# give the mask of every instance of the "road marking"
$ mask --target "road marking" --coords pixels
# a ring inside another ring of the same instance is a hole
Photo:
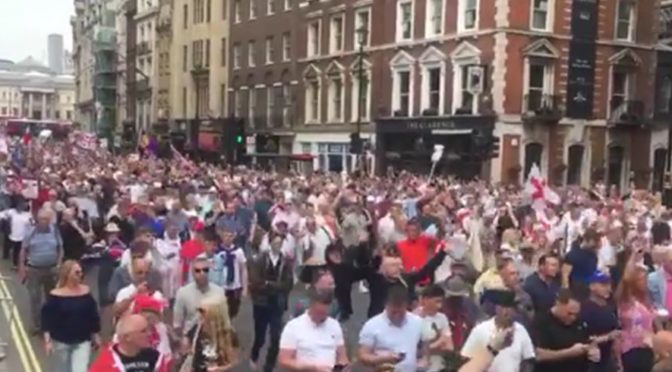
[[[28,372],[32,371],[31,365],[29,364],[27,355],[23,341],[20,336],[17,327],[16,323],[17,319],[12,319],[12,312],[9,307],[7,301],[2,301],[1,307],[9,325],[11,335],[19,355],[20,360],[24,370]],[[5,292],[5,291],[1,286],[0,291],[3,297],[13,302],[13,298]],[[9,354],[5,357],[8,358]],[[10,350],[6,350],[6,354],[7,352]]]
[[[10,291],[5,281],[0,280],[0,289],[6,297],[12,299],[11,309],[14,322],[12,326],[16,327],[19,334],[24,344],[28,359],[32,367],[31,369],[26,369],[26,372],[30,371],[37,372],[42,372],[41,364],[37,358],[32,345],[24,327],[22,319],[19,313]],[[10,307],[6,302],[3,307]],[[21,344],[18,341],[17,344]],[[24,363],[24,369],[26,366]]]

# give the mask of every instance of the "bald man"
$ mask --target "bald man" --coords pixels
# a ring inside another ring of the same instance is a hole
[[[149,324],[143,316],[136,314],[123,316],[118,322],[116,328],[117,342],[102,350],[90,368],[90,371],[131,372],[168,372],[168,360],[156,350],[150,347],[150,342],[148,328]]]

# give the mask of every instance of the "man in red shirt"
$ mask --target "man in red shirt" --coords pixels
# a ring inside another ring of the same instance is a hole
[[[403,268],[405,272],[413,272],[421,269],[429,261],[436,246],[436,240],[421,233],[421,227],[419,221],[415,218],[408,221],[406,225],[406,239],[402,240],[397,243],[397,249],[402,260]],[[425,279],[419,284],[427,284],[429,280]]]

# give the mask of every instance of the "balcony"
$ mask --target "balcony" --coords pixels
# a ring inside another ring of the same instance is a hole
[[[139,43],[138,43],[136,47],[136,52],[138,56],[142,56],[151,53],[151,49],[149,43],[150,42],[144,41]]]
[[[149,79],[145,78],[141,78],[143,79],[139,79],[136,83],[136,87],[137,91],[141,93],[144,92],[151,90],[151,85],[149,81]]]
[[[202,78],[209,76],[209,66],[201,65],[194,65],[191,70],[191,74],[193,78],[199,78],[204,77]]]
[[[619,97],[615,97],[610,101],[611,112],[608,121],[610,125],[644,125],[645,117],[645,106],[643,101],[635,100],[629,100]]]
[[[560,120],[562,117],[562,112],[560,105],[561,97],[558,95],[543,94],[539,92],[530,92],[524,96],[522,119],[529,121],[551,122]]]

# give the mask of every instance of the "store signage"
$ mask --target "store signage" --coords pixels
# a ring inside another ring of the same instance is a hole
[[[376,127],[378,132],[390,133],[395,132],[427,132],[446,131],[480,129],[488,130],[494,128],[494,116],[451,116],[449,117],[423,118],[396,118],[382,119],[378,120]]]

